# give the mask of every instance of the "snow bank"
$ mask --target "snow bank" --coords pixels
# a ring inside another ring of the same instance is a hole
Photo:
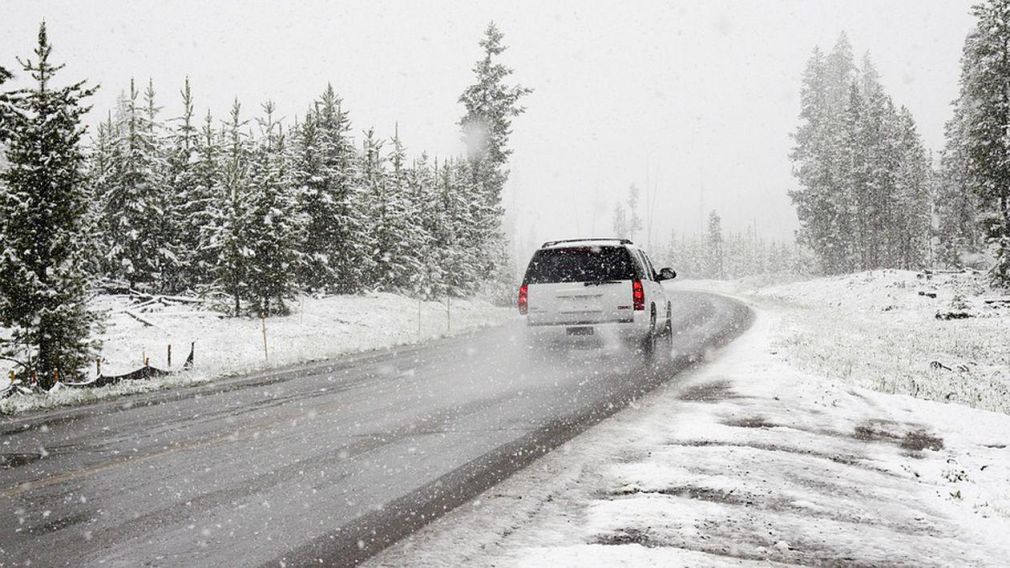
[[[263,351],[263,322],[252,318],[230,318],[186,304],[155,304],[137,308],[123,296],[103,296],[96,300],[96,308],[110,312],[103,338],[103,374],[114,375],[134,370],[142,366],[146,357],[152,366],[168,369],[167,346],[172,345],[172,369],[180,369],[194,342],[194,370],[169,377],[145,381],[133,381],[96,389],[63,388],[47,395],[15,395],[0,402],[0,413],[11,414],[27,410],[79,403],[114,396],[207,381],[222,375],[243,373],[333,357],[347,353],[397,346],[469,331],[485,326],[500,324],[513,316],[515,310],[495,306],[479,299],[451,299],[447,307],[445,302],[423,302],[389,293],[376,293],[356,296],[303,297],[293,304],[293,315],[266,319],[267,351]],[[143,323],[126,312],[131,312],[147,323]]]
[[[886,270],[772,286],[744,294],[760,306],[782,310],[786,332],[777,345],[788,352],[798,366],[839,381],[884,392],[906,394],[925,399],[962,403],[979,408],[1010,413],[1010,304],[997,301],[1007,295],[988,288],[983,273],[922,273]]]

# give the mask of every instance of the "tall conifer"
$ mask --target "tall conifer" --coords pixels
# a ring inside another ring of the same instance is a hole
[[[90,335],[97,318],[87,307],[88,282],[87,261],[93,253],[90,245],[92,229],[89,213],[91,197],[85,177],[81,138],[85,130],[80,119],[89,110],[82,102],[95,91],[82,81],[60,88],[53,84],[54,75],[63,67],[50,61],[52,49],[44,21],[39,30],[35,57],[21,63],[35,84],[29,88],[4,94],[15,111],[4,119],[10,124],[6,144],[7,169],[0,174],[0,323],[12,330],[10,342],[2,345],[4,353],[20,357],[36,373],[42,386],[50,385],[58,377],[76,377],[88,362],[95,346]]]

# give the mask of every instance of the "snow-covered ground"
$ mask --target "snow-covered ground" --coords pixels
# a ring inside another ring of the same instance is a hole
[[[229,318],[184,302],[150,303],[140,307],[123,296],[101,296],[96,301],[96,308],[108,312],[102,354],[104,375],[117,375],[143,367],[146,358],[151,366],[168,369],[168,345],[172,346],[172,369],[180,369],[194,343],[194,370],[163,378],[140,381],[127,381],[111,386],[92,389],[60,388],[49,394],[16,395],[0,401],[0,414],[11,414],[28,410],[80,403],[103,398],[206,381],[225,375],[242,373],[328,358],[348,353],[397,346],[473,330],[480,327],[500,324],[515,315],[513,309],[494,306],[485,301],[472,299],[452,299],[447,307],[445,302],[423,302],[389,293],[377,293],[355,296],[303,297],[292,304],[293,315],[269,318],[265,321],[266,347],[264,351],[264,322],[254,318]],[[4,370],[0,386],[1,391],[8,380]]]
[[[993,345],[1006,335],[1007,315],[983,303],[991,292],[978,288],[965,299],[980,318],[936,320],[936,312],[950,308],[952,291],[971,279],[949,276],[918,279],[914,273],[882,272],[763,288],[721,285],[723,291],[741,296],[757,307],[756,325],[704,367],[660,388],[644,400],[581,435],[489,491],[374,558],[371,566],[665,566],[836,565],[875,566],[1006,566],[1010,546],[1010,416],[960,404],[917,399],[902,392],[909,376],[917,379],[919,397],[936,398],[949,385],[967,383],[983,367],[1001,380],[1006,377],[1006,345]],[[994,395],[964,402],[1005,410],[1007,402]],[[982,388],[967,384],[950,401]],[[935,359],[953,371],[929,367]],[[935,288],[937,299],[917,294]],[[697,281],[682,286],[715,288]],[[883,349],[895,349],[897,362]]]
[[[989,290],[984,273],[924,273],[890,270],[870,272],[759,288],[738,285],[738,292],[760,307],[781,312],[790,332],[775,340],[799,368],[838,380],[884,392],[907,394],[923,399],[958,402],[978,408],[1010,413],[1010,301],[1010,293]]]

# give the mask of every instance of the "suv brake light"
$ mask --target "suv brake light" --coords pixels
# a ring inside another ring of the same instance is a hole
[[[644,311],[645,307],[645,298],[644,289],[641,280],[635,279],[632,283],[632,291],[633,309],[636,311]]]
[[[521,285],[519,290],[518,301],[518,307],[519,313],[523,315],[527,314],[528,310],[528,285],[525,283]]]

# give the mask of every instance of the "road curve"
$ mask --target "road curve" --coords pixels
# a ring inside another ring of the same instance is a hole
[[[670,354],[649,365],[629,352],[579,349],[530,358],[516,324],[415,347],[367,354],[240,378],[0,421],[0,566],[120,566],[353,565],[470,498],[699,361],[707,351],[733,339],[750,324],[751,311],[733,299],[695,292],[674,292],[675,325]]]

